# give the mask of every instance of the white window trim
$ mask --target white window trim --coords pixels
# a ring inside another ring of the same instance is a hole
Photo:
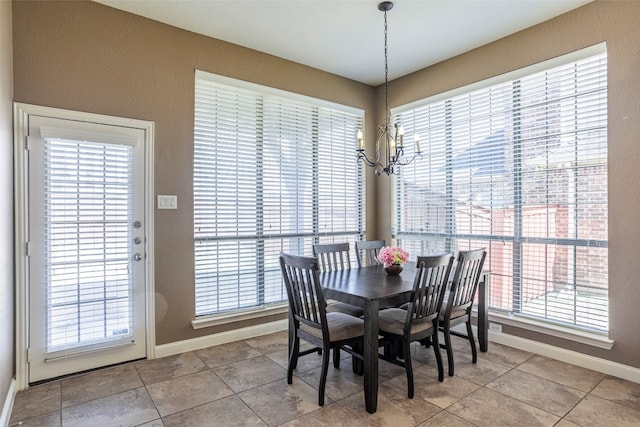
[[[26,156],[28,119],[31,114],[65,119],[98,123],[142,129],[145,134],[145,194],[144,198],[145,212],[149,213],[144,222],[147,242],[146,251],[146,308],[145,319],[147,359],[155,359],[155,326],[154,231],[154,122],[68,110],[20,103],[14,103],[14,226],[15,240],[14,244],[15,260],[15,292],[16,344],[15,348],[16,386],[18,390],[28,389],[28,356],[29,338],[28,333],[29,305],[27,288],[28,272],[26,230],[28,226],[27,211],[27,199]]]
[[[205,316],[199,317],[191,322],[192,327],[196,330],[204,328],[222,325],[254,319],[257,319],[280,314],[287,313],[289,308],[287,304],[278,304],[276,305],[266,306],[259,308],[234,312],[224,315]]]
[[[204,71],[199,70],[195,70],[195,79],[200,79],[223,85],[233,86],[239,89],[251,91],[257,94],[268,94],[301,102],[311,103],[317,106],[340,110],[349,113],[364,116],[364,109],[336,103],[321,99],[263,85],[249,82]]]
[[[522,316],[495,311],[491,310],[489,314],[489,320],[500,324],[512,326],[547,335],[607,350],[611,350],[615,342],[606,335],[593,332],[580,330],[575,328],[564,327],[560,325],[548,323],[540,320],[527,318]]]

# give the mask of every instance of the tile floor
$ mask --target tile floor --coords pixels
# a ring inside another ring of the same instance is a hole
[[[364,411],[363,378],[352,373],[349,356],[343,359],[341,369],[329,368],[325,407],[317,406],[317,387],[319,376],[320,356],[311,355],[300,358],[292,386],[286,384],[286,331],[154,360],[134,362],[39,385],[17,394],[9,425],[32,426],[249,426],[460,426],[561,426],[640,426],[640,385],[491,342],[488,353],[481,353],[477,364],[472,364],[467,341],[456,339],[455,376],[438,383],[433,350],[415,345],[413,349],[415,389],[415,397],[411,400],[406,397],[406,380],[403,368],[380,361],[380,382],[377,414]]]

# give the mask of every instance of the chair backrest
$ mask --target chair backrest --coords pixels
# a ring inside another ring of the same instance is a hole
[[[323,330],[323,336],[328,336],[328,328],[326,318],[326,302],[323,295],[318,273],[318,262],[316,258],[298,256],[282,253],[279,258],[282,273],[284,280],[290,307],[291,313],[295,322],[303,323],[311,327]]]
[[[471,309],[483,267],[486,256],[486,251],[484,247],[480,249],[467,251],[460,251],[458,255],[453,278],[449,294],[447,298],[447,306],[445,310],[445,316],[450,316],[452,311],[456,311],[464,310],[468,313]]]
[[[448,283],[454,259],[453,253],[433,256],[421,256],[417,257],[416,274],[414,281],[414,286],[408,308],[407,319],[405,323],[405,334],[409,331],[411,322],[421,322],[431,321],[437,319]]]
[[[357,241],[355,244],[358,265],[359,267],[366,266],[370,266],[380,264],[380,262],[377,257],[378,257],[380,249],[386,245],[385,240],[374,240],[370,241]]]
[[[349,252],[350,249],[348,241],[347,243],[327,244],[314,244],[312,247],[314,257],[318,257],[318,264],[321,271],[333,271],[349,269],[351,268],[351,264]]]

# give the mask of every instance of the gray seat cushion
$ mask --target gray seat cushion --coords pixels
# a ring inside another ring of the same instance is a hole
[[[463,316],[467,313],[465,309],[453,309],[450,316],[450,319],[455,319],[459,317]],[[441,311],[439,315],[439,320],[443,322],[444,318],[445,310],[447,306],[447,299],[445,296],[445,298],[442,305],[443,309]]]
[[[390,308],[379,311],[379,329],[380,331],[392,333],[398,335],[404,335],[404,327],[407,315],[407,311],[399,308]],[[430,321],[421,321],[419,322],[413,322],[411,326],[411,334],[413,334],[431,329],[433,328],[433,323]]]
[[[451,314],[450,319],[455,319],[459,317],[463,316],[467,313],[465,309],[459,309],[457,310],[452,310]],[[444,320],[444,314],[447,304],[447,298],[445,297],[442,304],[442,309],[439,316],[439,320]],[[403,303],[399,308],[404,310],[408,310],[409,303]]]
[[[361,319],[344,313],[332,312],[327,314],[327,320],[329,332],[329,337],[331,342],[355,338],[363,335],[364,331],[364,321]],[[322,339],[322,332],[320,329],[311,327],[301,323],[299,328],[303,331],[320,339]]]

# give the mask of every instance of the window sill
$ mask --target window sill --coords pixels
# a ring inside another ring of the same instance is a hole
[[[580,343],[607,350],[611,350],[614,344],[614,340],[609,339],[607,336],[596,333],[583,331],[557,325],[552,325],[548,323],[497,312],[489,312],[489,320],[505,325],[513,326],[548,335]]]
[[[231,323],[260,318],[284,313],[288,313],[288,304],[282,304],[284,305],[271,306],[263,308],[231,313],[223,315],[212,316],[208,316],[196,319],[191,322],[193,329],[200,329],[215,326],[223,325]]]

